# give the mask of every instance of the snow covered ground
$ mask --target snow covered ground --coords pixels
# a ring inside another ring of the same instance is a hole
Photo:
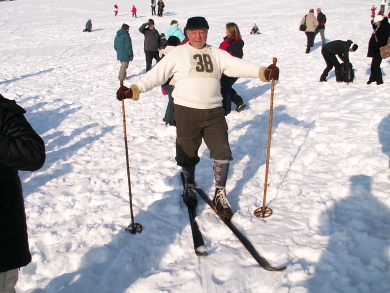
[[[114,18],[114,2],[103,0],[19,0],[0,2],[0,93],[10,99],[14,99],[27,110],[27,118],[46,142],[47,162],[38,172],[21,172],[27,213],[32,262],[21,270],[17,292],[41,293],[62,292],[74,293],[97,292],[111,293],[134,292],[268,292],[292,293],[359,292],[390,292],[389,266],[390,198],[390,141],[389,60],[383,60],[384,85],[367,85],[371,59],[366,57],[367,45],[371,34],[370,9],[373,3],[362,0],[348,1],[311,1],[198,0],[194,1],[166,0],[165,17],[154,19],[159,32],[167,32],[171,19],[177,19],[182,29],[188,17],[200,15],[206,17],[210,25],[208,44],[218,46],[225,34],[225,22],[234,21],[239,25],[245,42],[244,59],[267,66],[276,56],[281,73],[275,88],[275,104],[267,204],[275,213],[265,220],[254,217],[252,212],[262,204],[269,109],[270,85],[255,79],[239,79],[235,87],[248,106],[244,112],[230,114],[227,118],[233,157],[227,188],[234,213],[233,222],[253,243],[257,250],[275,266],[287,265],[285,272],[269,272],[262,269],[203,201],[198,202],[198,220],[209,255],[205,258],[195,257],[186,207],[180,201],[181,185],[174,157],[175,128],[162,124],[163,98],[159,87],[143,95],[138,102],[126,101],[128,136],[135,220],[145,228],[141,234],[133,235],[123,231],[130,222],[121,104],[115,98],[119,66],[113,46],[114,35],[124,22],[129,24],[135,56],[128,70],[127,86],[141,77],[146,68],[142,47],[143,37],[137,28],[151,16],[149,1],[118,1],[119,15]],[[350,85],[336,83],[333,70],[327,83],[317,82],[326,64],[321,55],[321,41],[318,35],[311,54],[305,54],[306,35],[298,30],[300,20],[310,8],[321,7],[328,19],[325,32],[327,40],[350,39],[359,45],[358,51],[351,54],[356,80]],[[213,192],[212,162],[204,145],[196,174],[198,184],[209,193]],[[83,33],[84,25],[90,17],[93,24],[93,33]],[[255,22],[263,34],[252,37],[249,32]],[[131,5],[138,7],[138,19],[131,18]]]

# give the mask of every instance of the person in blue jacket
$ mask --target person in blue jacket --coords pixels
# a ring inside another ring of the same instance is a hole
[[[86,24],[86,27],[83,32],[91,32],[92,30],[92,24],[91,19],[89,19]]]
[[[178,26],[179,25],[178,21],[174,20],[172,20],[170,24],[171,25],[169,29],[166,34],[166,38],[169,39],[169,37],[173,36],[177,37],[180,41],[181,43],[185,38],[185,36],[183,32]]]
[[[89,18],[87,22],[85,25],[85,30],[82,31],[84,32],[89,32],[89,34],[92,30],[92,22]]]
[[[124,23],[121,29],[117,31],[117,33],[114,42],[114,48],[117,53],[117,60],[120,60],[121,66],[119,72],[118,79],[122,87],[123,83],[126,78],[126,71],[129,65],[129,62],[133,60],[133,56],[132,41],[129,32],[130,26]]]

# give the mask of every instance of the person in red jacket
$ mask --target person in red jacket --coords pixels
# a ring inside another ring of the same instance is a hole
[[[115,16],[117,16],[118,12],[118,6],[116,3],[114,6],[115,11],[114,9]]]
[[[246,106],[242,99],[232,87],[234,83],[239,79],[235,77],[231,77],[224,75],[222,75],[220,80],[221,84],[221,94],[223,98],[222,105],[225,111],[225,115],[228,115],[231,111],[231,101],[236,105],[236,111],[241,112]],[[220,44],[219,48],[228,52],[233,56],[242,59],[243,55],[243,49],[244,43],[241,37],[240,31],[237,25],[231,22],[226,24],[226,36],[224,37],[224,41]]]
[[[132,16],[136,18],[137,18],[136,11],[137,13],[137,10],[135,6],[133,5],[131,12],[132,12]]]

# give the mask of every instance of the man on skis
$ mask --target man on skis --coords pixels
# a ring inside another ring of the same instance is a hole
[[[197,204],[195,176],[195,167],[200,160],[198,151],[203,139],[210,151],[210,158],[214,159],[213,167],[216,187],[213,202],[214,208],[221,217],[228,220],[232,217],[231,207],[226,197],[226,183],[228,175],[229,163],[233,159],[228,140],[228,128],[225,118],[220,87],[220,78],[223,73],[229,76],[253,78],[260,78],[262,82],[267,82],[278,77],[279,69],[274,65],[263,67],[232,56],[227,52],[206,44],[209,26],[204,17],[192,17],[187,20],[186,28],[189,40],[187,44],[175,48],[158,63],[135,84],[131,85],[130,89],[122,86],[117,92],[117,99],[131,98],[135,100],[139,100],[139,94],[149,91],[155,87],[165,83],[171,76],[175,87],[172,95],[174,99],[174,113],[177,134],[176,143],[176,162],[182,168],[185,179],[185,189],[183,195],[183,200],[188,206]]]

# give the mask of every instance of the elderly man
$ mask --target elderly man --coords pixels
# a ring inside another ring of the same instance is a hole
[[[271,79],[278,79],[279,69],[272,64],[268,68],[259,66],[232,56],[228,53],[216,47],[212,47],[206,44],[209,26],[205,18],[201,17],[193,17],[188,19],[186,25],[189,42],[175,48],[167,55],[150,71],[140,80],[130,88],[122,87],[117,92],[117,99],[130,98],[138,100],[140,92],[144,93],[159,85],[164,84],[171,76],[175,87],[172,95],[174,99],[174,114],[177,132],[176,145],[176,160],[178,165],[182,167],[185,179],[185,189],[183,193],[183,200],[188,206],[197,204],[195,176],[195,167],[199,160],[198,151],[203,139],[210,151],[210,158],[214,159],[213,167],[216,185],[215,195],[213,200],[214,208],[221,217],[229,220],[232,216],[231,208],[226,196],[226,184],[230,161],[233,160],[228,140],[228,128],[225,118],[220,87],[220,78],[223,73],[229,76],[253,78],[260,78],[262,82],[267,82]]]

